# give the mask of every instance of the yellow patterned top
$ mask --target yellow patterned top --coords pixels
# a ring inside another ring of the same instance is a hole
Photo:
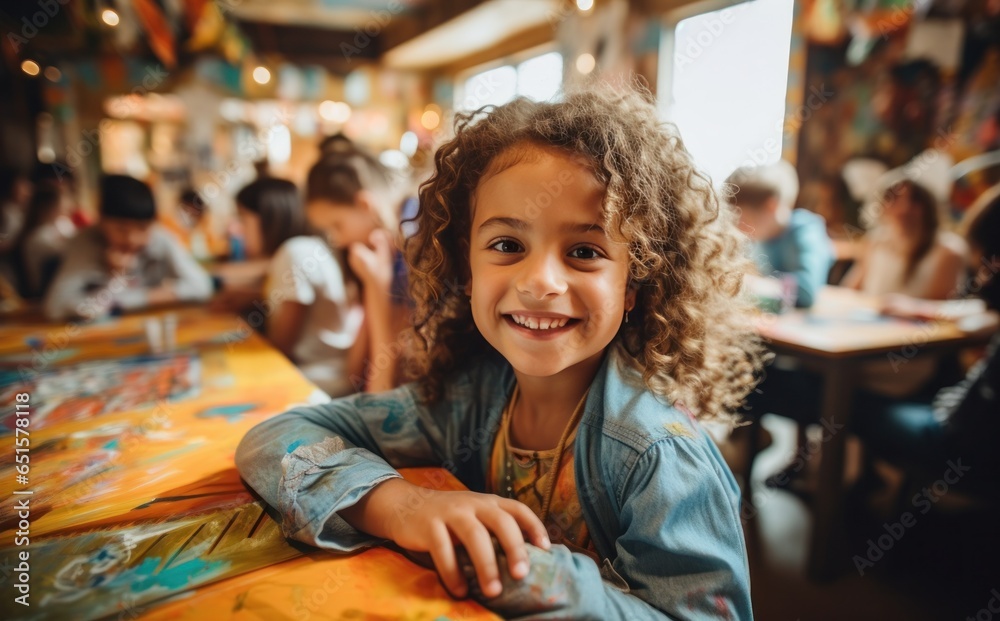
[[[521,449],[509,445],[509,417],[505,416],[493,445],[488,482],[491,492],[504,497],[512,497],[526,505],[541,519],[556,449],[537,451]],[[596,562],[600,560],[590,538],[578,498],[574,473],[574,462],[573,449],[576,433],[575,428],[567,440],[559,467],[558,477],[552,493],[551,507],[544,522],[551,542],[564,544],[573,551],[590,555]],[[511,494],[507,490],[507,476],[508,450],[510,455],[511,475]]]

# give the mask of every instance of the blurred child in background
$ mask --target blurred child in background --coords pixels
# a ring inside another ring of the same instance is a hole
[[[755,243],[754,253],[760,276],[765,278],[782,280],[787,276],[794,280],[794,305],[798,307],[812,306],[820,289],[826,284],[829,271],[833,263],[833,250],[823,217],[804,209],[794,209],[799,189],[797,173],[791,164],[783,160],[766,166],[751,166],[739,168],[729,176],[726,183],[735,187],[732,203],[740,212],[740,227]]]
[[[174,217],[163,217],[162,223],[173,232],[198,261],[207,261],[225,256],[229,253],[225,239],[213,230],[206,204],[198,192],[191,188],[186,188],[181,193]]]
[[[275,178],[262,178],[243,188],[236,197],[240,234],[244,241],[248,260],[267,259],[268,264],[262,288],[248,291],[246,300],[253,303],[259,313],[249,313],[248,319],[252,327],[262,327],[255,316],[261,313],[265,335],[276,347],[290,358],[309,379],[332,397],[342,396],[356,391],[349,378],[361,373],[366,342],[362,335],[364,315],[356,285],[345,278],[344,270],[323,239],[313,233],[309,227],[297,188],[291,181]]]
[[[77,190],[76,177],[73,171],[66,162],[57,160],[50,163],[38,163],[33,173],[32,181],[36,187],[46,185],[57,187],[70,202],[70,210],[69,217],[77,229],[83,229],[93,224],[93,219],[82,207],[77,200]]]
[[[151,190],[145,183],[125,175],[108,175],[101,180],[100,218],[97,224],[80,232],[67,246],[63,262],[46,297],[44,307],[45,314],[54,321],[79,317],[90,319],[101,317],[115,310],[133,310],[164,303],[208,300],[213,290],[211,278],[185,250],[173,236],[156,224],[156,207]]]
[[[958,295],[965,270],[969,247],[960,235],[944,228],[941,203],[935,192],[934,176],[928,172],[929,179],[925,182],[911,178],[901,169],[885,174],[877,183],[874,198],[863,207],[862,219],[869,228],[858,261],[845,276],[842,284],[882,298],[889,305],[896,294],[926,300],[942,300]],[[920,356],[901,367],[884,361],[866,363],[861,386],[876,393],[899,398],[933,394],[942,384],[957,380],[957,363],[952,357]]]
[[[959,456],[970,469],[968,480],[982,482],[993,488],[1000,473],[1000,455],[995,448],[1000,435],[1000,332],[996,313],[1000,308],[1000,185],[996,185],[971,206],[961,227],[971,250],[969,265],[973,274],[965,290],[983,300],[990,314],[968,317],[977,321],[981,330],[992,332],[993,336],[982,359],[970,369],[963,381],[939,391],[933,397],[901,400],[889,399],[869,399],[868,403],[862,402],[860,415],[854,417],[855,429],[877,455],[911,463],[915,461],[934,465]],[[949,303],[898,297],[886,311],[896,315],[938,320],[949,317]]]
[[[29,201],[32,193],[32,184],[28,178],[14,169],[5,167],[0,170],[0,258],[9,258],[9,254],[13,249],[17,242],[24,224]]]
[[[863,211],[862,219],[869,228],[859,260],[845,276],[842,285],[876,295],[901,294],[924,299],[945,299],[955,293],[962,277],[968,248],[961,236],[942,228],[940,204],[931,189],[916,180],[907,178],[900,173],[890,173],[880,183],[881,189]]]
[[[399,200],[390,174],[375,158],[356,148],[353,152],[326,155],[310,170],[307,181],[307,212],[310,222],[324,233],[332,245],[344,251],[352,274],[360,282],[367,328],[369,360],[362,383],[367,391],[377,392],[395,387],[399,373],[401,344],[399,336],[408,323],[409,306],[407,302],[405,262],[400,251],[399,214]]]
[[[16,250],[20,263],[22,278],[22,292],[25,298],[37,298],[43,296],[58,269],[68,242],[78,232],[70,217],[74,205],[65,192],[53,185],[39,185],[33,195],[29,207],[26,221]]]

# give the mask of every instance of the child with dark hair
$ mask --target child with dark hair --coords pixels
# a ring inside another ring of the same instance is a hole
[[[173,215],[162,218],[160,223],[173,232],[198,261],[205,261],[224,256],[229,252],[224,237],[218,234],[212,228],[208,206],[200,194],[192,188],[185,188],[180,195]]]
[[[357,151],[357,148],[352,140],[342,133],[338,133],[323,138],[319,144],[319,149],[321,158],[332,155],[336,156],[339,155],[344,156],[349,155]]]
[[[262,423],[249,432],[236,451],[236,464],[247,483],[281,513],[285,535],[339,553],[391,541],[407,550],[426,553],[454,597],[471,597],[505,618],[634,619],[753,618],[737,482],[698,420],[731,420],[758,368],[760,349],[749,322],[750,301],[741,293],[743,272],[749,267],[742,237],[705,176],[699,173],[673,127],[662,123],[649,99],[631,90],[594,85],[555,104],[522,99],[458,117],[455,137],[437,151],[435,175],[421,187],[417,232],[406,244],[415,309],[413,367],[419,379],[387,393],[346,397],[321,406],[299,408]],[[418,488],[401,478],[396,468],[443,465],[471,490],[442,492]]]
[[[332,397],[342,396],[356,391],[349,378],[360,373],[366,344],[363,334],[364,311],[360,303],[356,284],[345,278],[343,267],[329,247],[309,226],[297,188],[291,181],[275,178],[264,178],[250,184],[237,193],[238,222],[248,260],[269,259],[262,288],[253,292],[254,297],[263,297],[263,306],[258,304],[265,334],[275,346],[289,357],[310,380]],[[259,322],[253,312],[248,317],[251,325]]]
[[[77,230],[70,217],[73,206],[65,191],[54,185],[38,185],[29,204],[28,217],[16,248],[21,274],[22,293],[25,298],[37,298],[43,296],[59,267],[68,241],[76,234]]]
[[[126,311],[175,302],[207,301],[213,291],[211,278],[183,248],[173,235],[156,225],[156,207],[151,190],[145,183],[125,175],[108,175],[101,180],[100,217],[97,224],[80,232],[67,246],[64,259],[46,297],[44,306],[45,314],[52,320],[77,318],[94,319],[116,310]]]
[[[949,230],[943,218],[944,182],[938,179],[937,168],[920,169],[911,165],[882,175],[870,200],[862,207],[861,220],[869,229],[863,240],[860,256],[841,282],[842,286],[858,289],[867,294],[888,299],[898,295],[928,300],[944,300],[958,294],[964,274],[969,244],[958,234]],[[924,392],[933,392],[945,382],[954,380],[956,362],[948,357],[920,356],[902,367],[881,360],[865,362],[861,383],[864,388],[892,397],[909,398]],[[929,151],[921,160],[936,162],[946,156]]]
[[[37,186],[52,186],[58,188],[71,203],[69,218],[79,230],[93,224],[93,219],[84,211],[76,200],[76,177],[72,169],[63,161],[57,160],[49,163],[38,162],[32,174],[32,182]]]
[[[398,249],[401,245],[399,198],[392,175],[378,160],[354,145],[351,150],[326,155],[309,171],[306,188],[307,214],[312,224],[324,233],[331,244],[345,253],[352,275],[360,282],[366,322],[366,333],[371,359],[365,369],[365,376],[357,378],[359,386],[373,393],[395,387],[401,359],[398,353],[401,349],[400,334],[409,324],[410,305],[406,289],[406,269],[402,254]]]
[[[14,168],[4,167],[0,169],[0,259],[12,251],[18,240],[26,218],[26,212],[32,192],[32,184],[28,177]]]

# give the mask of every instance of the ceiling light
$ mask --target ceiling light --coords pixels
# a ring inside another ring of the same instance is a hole
[[[270,71],[266,67],[262,66],[257,66],[253,71],[253,77],[254,81],[261,85],[265,85],[270,81],[271,77]]]
[[[28,59],[21,62],[21,68],[23,72],[30,76],[36,76],[40,73],[40,68],[38,64],[32,60]]]
[[[118,25],[120,20],[118,14],[114,10],[110,9],[106,9],[102,12],[101,17],[102,21],[109,26],[113,27]]]

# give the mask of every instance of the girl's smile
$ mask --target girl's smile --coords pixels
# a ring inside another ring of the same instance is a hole
[[[514,163],[482,181],[476,191],[470,245],[471,281],[468,288],[474,321],[482,334],[523,376],[550,377],[569,370],[596,369],[602,354],[619,330],[626,307],[634,304],[634,294],[627,293],[628,255],[626,244],[613,240],[604,232],[604,187],[581,161],[554,149],[525,146]]]
[[[537,339],[551,339],[570,331],[581,321],[578,319],[554,313],[537,313],[516,311],[511,313],[506,313],[502,315],[511,326],[511,328],[528,338]]]

